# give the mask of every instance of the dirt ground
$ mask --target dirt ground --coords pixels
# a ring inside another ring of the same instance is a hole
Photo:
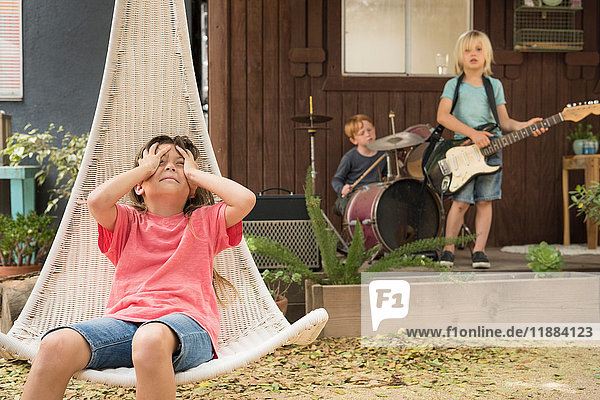
[[[287,346],[246,367],[212,380],[180,386],[177,393],[177,399],[216,398],[239,399],[410,399],[600,399],[600,353],[594,348],[371,348],[362,347],[359,339],[345,338],[335,339],[327,338],[315,342],[309,346]],[[72,380],[67,390],[65,399],[135,399],[134,389],[107,386]],[[27,362],[0,360],[0,399],[18,400],[29,369]]]

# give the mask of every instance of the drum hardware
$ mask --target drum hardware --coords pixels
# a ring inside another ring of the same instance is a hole
[[[393,175],[391,171],[391,159],[390,152],[386,152],[386,156],[387,172],[387,177],[386,177],[388,180],[393,178]]]
[[[311,174],[313,185],[315,182],[317,173],[315,166],[315,153],[314,136],[317,130],[325,130],[329,128],[315,127],[314,128],[314,124],[318,123],[322,123],[330,121],[332,117],[321,115],[313,114],[313,107],[312,96],[309,96],[309,115],[298,115],[291,118],[293,122],[307,123],[311,124],[307,127],[298,127],[293,129],[305,129],[308,131],[310,138],[310,144]]]
[[[392,135],[395,131],[395,112],[391,109],[387,117],[390,119],[391,127],[391,129]],[[387,170],[388,178],[392,178],[391,165],[391,158],[388,152],[387,163]],[[400,176],[400,167],[398,162],[396,162],[396,176]],[[398,161],[397,151],[398,150],[394,149],[394,156],[397,161]]]
[[[328,226],[327,230],[328,229],[331,230],[336,236],[338,238],[338,242],[342,245],[342,250],[346,252],[346,254],[349,250],[349,246],[346,242],[342,237],[333,224],[329,219],[323,210],[321,210],[322,215],[326,222]]]
[[[361,225],[366,225],[368,226],[373,224],[373,221],[370,219],[365,219],[361,221],[360,220]],[[358,221],[354,220],[348,222],[348,226],[356,226],[357,222]]]

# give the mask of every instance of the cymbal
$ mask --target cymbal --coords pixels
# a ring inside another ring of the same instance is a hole
[[[417,134],[410,132],[399,132],[376,140],[368,144],[367,147],[372,150],[388,150],[399,149],[407,147],[415,146],[424,142],[425,138]]]
[[[292,129],[297,130],[328,130],[331,128],[325,127],[315,127],[306,126],[302,127],[295,127]]]
[[[332,117],[324,115],[310,114],[306,115],[297,115],[292,117],[291,120],[295,122],[304,123],[311,123],[311,119],[312,119],[312,123],[324,123],[329,121],[332,120]]]

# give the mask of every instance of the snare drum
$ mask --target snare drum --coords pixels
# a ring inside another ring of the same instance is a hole
[[[441,207],[439,198],[428,185],[423,187],[421,179],[402,178],[393,182],[375,183],[362,186],[351,197],[345,211],[344,224],[352,237],[357,220],[362,224],[365,238],[365,248],[371,248],[380,242],[386,251],[391,251],[405,244],[418,239],[435,237],[441,235]]]

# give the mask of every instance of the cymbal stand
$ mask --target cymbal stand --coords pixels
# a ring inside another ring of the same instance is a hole
[[[391,167],[391,160],[390,151],[386,151],[386,155],[387,171],[387,177],[386,175],[387,180],[392,180]]]
[[[391,124],[392,132],[392,136],[395,132],[395,112],[391,110],[390,111],[388,117],[389,117]],[[394,149],[394,155],[396,162],[396,176],[400,178],[400,170],[398,154],[397,149]],[[388,155],[387,162],[387,176],[390,180],[393,176],[391,170],[392,172],[391,165],[391,160],[389,156]]]
[[[310,126],[308,132],[310,136],[310,146],[311,168],[311,176],[313,185],[314,187],[317,174],[315,164],[315,135],[316,131],[314,128],[313,113],[313,109],[312,96],[309,96],[309,106]]]

